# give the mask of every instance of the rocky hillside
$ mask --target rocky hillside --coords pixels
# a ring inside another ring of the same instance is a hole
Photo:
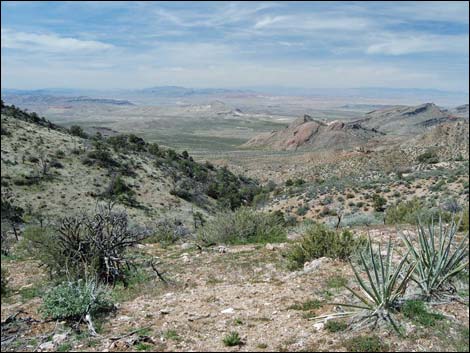
[[[431,102],[417,106],[399,106],[370,112],[365,115],[365,117],[357,122],[363,127],[371,129],[376,129],[387,134],[398,135],[404,135],[408,136],[422,133],[428,128],[443,123],[454,121],[459,118],[447,111],[440,108]]]
[[[469,104],[463,104],[465,105],[458,106],[451,110],[452,114],[453,114],[460,117],[467,118],[468,120],[469,116]]]
[[[462,135],[468,130],[468,106],[461,106],[450,111],[442,109],[430,102],[422,105],[410,107],[406,106],[395,106],[369,112],[365,114],[364,118],[351,122],[343,122],[339,121],[327,122],[316,120],[307,115],[302,118],[296,120],[283,130],[261,134],[249,140],[243,147],[251,147],[278,150],[296,150],[300,148],[311,151],[330,150],[334,151],[343,150],[349,150],[373,146],[381,148],[392,145],[406,143],[409,137],[424,134],[422,139],[418,139],[417,142],[426,140],[428,134],[444,134],[444,130],[449,129],[453,130],[452,134],[446,135],[447,142],[454,145],[465,139]],[[439,128],[433,130],[434,126]]]
[[[179,219],[191,226],[193,213],[210,214],[221,208],[234,208],[250,203],[259,188],[253,180],[237,176],[225,168],[218,168],[209,163],[196,163],[186,152],[179,154],[173,150],[161,148],[156,144],[150,144],[135,135],[118,135],[106,138],[101,135],[87,136],[79,126],[66,129],[52,123],[34,113],[28,113],[2,103],[1,129],[1,158],[2,206],[5,194],[29,216],[56,217],[93,209],[99,201],[115,202],[124,207],[134,221],[141,224],[163,218]]]
[[[461,155],[468,158],[469,142],[469,122],[459,121],[454,123],[446,123],[440,124],[430,129],[426,132],[413,140],[412,144],[423,147],[430,147],[439,148],[449,158],[453,155],[454,157]]]
[[[279,150],[295,150],[299,148],[306,148],[318,150],[337,150],[350,149],[364,144],[371,139],[384,135],[373,129],[367,129],[357,124],[346,123],[339,121],[325,122],[314,119],[308,115],[304,115],[304,117],[296,120],[283,130],[277,131],[256,136],[243,145],[245,147],[258,147],[271,148]]]

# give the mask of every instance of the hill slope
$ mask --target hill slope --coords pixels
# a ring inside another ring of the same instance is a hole
[[[98,135],[92,138],[87,136],[80,129],[68,130],[37,116],[2,104],[1,166],[2,184],[2,195],[7,194],[14,199],[16,204],[31,213],[40,213],[46,216],[55,217],[93,209],[98,201],[111,201],[119,203],[137,223],[144,223],[161,218],[178,218],[191,225],[193,212],[199,211],[204,214],[209,214],[220,208],[234,208],[250,202],[259,188],[253,180],[233,175],[229,170],[195,162],[187,153],[179,154],[170,149],[159,148],[157,144],[149,144],[135,135],[119,135],[105,139]]]
[[[418,106],[398,106],[370,112],[365,115],[365,117],[357,122],[363,127],[371,129],[376,129],[387,134],[402,135],[414,135],[418,133],[422,133],[429,127],[442,123],[455,121],[458,118],[449,112],[441,109],[433,103],[426,103]]]
[[[443,125],[450,126],[457,123],[468,126],[468,106],[461,106],[450,111],[441,109],[431,102],[417,106],[395,106],[369,112],[365,114],[364,118],[351,122],[334,121],[329,123],[314,119],[307,115],[302,118],[296,120],[283,130],[275,131],[258,135],[246,142],[242,147],[261,148],[279,150],[296,150],[300,148],[311,151],[329,150],[333,151],[344,150],[350,150],[367,146],[374,146],[380,148],[408,142],[409,137],[426,134],[434,127]],[[452,136],[455,144],[459,139],[458,135],[465,132],[459,127]],[[435,131],[442,131],[442,128]]]

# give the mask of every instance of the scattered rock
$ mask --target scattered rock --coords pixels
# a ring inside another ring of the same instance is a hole
[[[186,263],[190,263],[191,261],[190,257],[188,253],[183,253],[181,256],[183,262]]]
[[[189,316],[188,321],[192,322],[193,321],[194,321],[211,317],[211,315],[209,312],[208,314],[202,315],[194,314],[190,314],[190,318]]]
[[[304,264],[303,272],[306,273],[308,273],[314,271],[318,269],[323,265],[331,262],[331,259],[327,257],[321,257],[321,258],[313,260]]]
[[[67,333],[62,333],[64,334],[56,334],[52,337],[52,341],[53,343],[58,345],[65,341],[67,338]]]
[[[236,311],[232,308],[227,308],[229,309],[222,310],[221,313],[224,314],[232,314]]]
[[[132,319],[128,316],[121,316],[116,320],[121,321],[129,321]]]
[[[269,243],[267,244],[266,244],[265,248],[270,251],[277,250],[277,249],[281,249],[285,248],[286,244],[285,243],[273,244]]]
[[[267,243],[269,244],[266,244],[265,248],[270,251],[273,251],[275,248],[273,244]]]
[[[39,347],[39,350],[44,351],[49,351],[54,349],[55,347],[53,342],[51,341],[47,342],[42,343]]]
[[[187,243],[180,244],[182,245],[180,246],[182,250],[186,250],[191,249],[195,246],[193,244],[189,243],[185,242]]]

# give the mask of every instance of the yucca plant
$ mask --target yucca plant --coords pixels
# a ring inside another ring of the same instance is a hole
[[[367,279],[362,279],[353,263],[350,263],[361,292],[356,291],[347,286],[344,286],[362,303],[356,304],[338,304],[342,306],[360,309],[363,311],[352,311],[319,317],[316,319],[321,319],[344,316],[359,316],[358,325],[369,322],[375,326],[381,321],[388,323],[400,334],[399,328],[392,317],[393,312],[399,307],[400,301],[406,291],[407,285],[414,270],[415,265],[408,261],[408,253],[403,256],[396,267],[392,264],[393,252],[393,248],[390,236],[388,241],[387,252],[384,259],[381,255],[381,247],[379,243],[378,248],[378,253],[374,253],[371,240],[369,235],[368,244],[369,253],[367,261],[362,253],[360,253],[360,264],[367,276]]]
[[[439,217],[439,225],[435,228],[433,219],[427,225],[427,231],[420,219],[418,222],[417,233],[418,237],[416,247],[412,242],[411,238],[402,232],[400,234],[406,245],[416,266],[416,270],[411,279],[418,285],[424,298],[429,299],[442,297],[451,284],[452,278],[464,270],[468,265],[468,257],[469,253],[468,246],[468,232],[459,243],[456,238],[457,232],[460,226],[460,221],[456,223],[454,217],[449,226],[444,226],[441,217]]]

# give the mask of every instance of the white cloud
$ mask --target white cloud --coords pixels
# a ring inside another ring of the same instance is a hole
[[[304,47],[305,44],[301,42],[297,42],[283,41],[279,41],[278,44],[282,46],[289,47]]]
[[[468,35],[445,36],[443,35],[421,35],[411,34],[407,36],[401,35],[389,35],[385,38],[377,43],[372,44],[367,47],[366,52],[372,54],[401,55],[415,53],[438,52],[468,53],[468,43],[469,39]]]
[[[258,29],[270,26],[273,24],[289,19],[289,17],[285,16],[266,16],[256,22],[254,26],[255,29]]]
[[[180,27],[185,27],[189,28],[194,27],[222,27],[233,24],[250,21],[253,21],[254,19],[260,11],[281,7],[283,6],[278,3],[264,2],[266,3],[256,3],[252,4],[247,2],[241,4],[236,2],[230,2],[228,3],[223,3],[223,6],[219,6],[211,11],[186,11],[182,10],[176,11],[171,11],[161,8],[156,8],[153,12],[156,16],[158,20],[164,20]]]
[[[100,51],[113,48],[113,45],[98,41],[90,40],[83,40],[67,37],[63,37],[53,34],[44,34],[20,32],[9,29],[1,29],[1,47],[9,49],[19,49],[33,51],[56,52],[81,51]]]
[[[105,88],[133,85],[137,88],[157,84],[230,87],[253,85],[284,85],[314,87],[351,87],[355,86],[428,87],[468,90],[468,31],[460,24],[468,22],[468,4],[448,3],[326,3],[298,4],[259,2],[227,2],[178,4],[154,2],[108,3],[69,2],[42,19],[30,15],[28,25],[9,20],[2,32],[2,83],[13,86],[93,86]],[[61,31],[54,21],[68,24],[66,32]],[[88,20],[89,13],[104,21]],[[423,21],[441,21],[433,27]],[[115,11],[108,11],[107,6],[116,6]]]
[[[464,23],[469,24],[469,3],[466,1],[418,1],[416,2],[397,2],[388,8],[390,14],[395,15],[396,18],[408,19],[409,20],[430,21],[443,22]]]
[[[253,27],[255,29],[264,29],[262,28],[277,30],[297,30],[301,31],[310,30],[346,30],[350,31],[355,30],[363,30],[373,25],[373,23],[365,18],[355,17],[342,17],[335,16],[335,18],[327,18],[330,16],[322,16],[310,14],[308,15],[298,15],[280,16],[265,16],[260,19],[258,19]]]

